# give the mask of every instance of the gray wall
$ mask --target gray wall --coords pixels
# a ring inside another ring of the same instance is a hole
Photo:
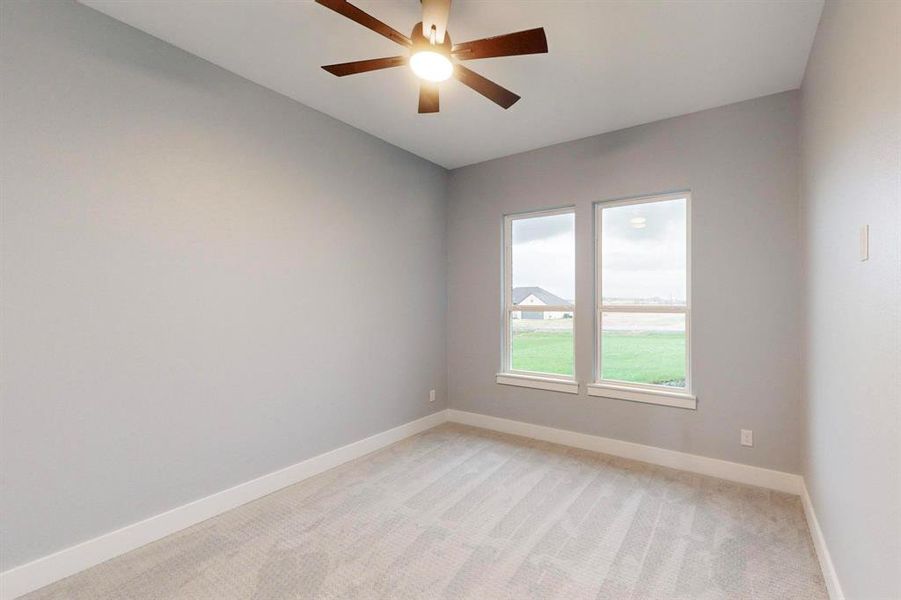
[[[2,1],[2,253],[3,257],[2,568],[3,570],[445,407],[446,171],[84,7],[70,2],[10,2]],[[437,387],[441,401],[428,404],[428,389]]]
[[[901,2],[827,2],[802,87],[802,211],[806,288],[805,292],[804,415],[803,471],[816,513],[847,599],[901,598]],[[870,225],[870,260],[858,261],[858,228],[865,223]]]
[[[797,92],[789,92],[521,154],[451,171],[449,202],[448,363],[450,404],[454,408],[636,442],[792,472],[799,471],[799,351],[797,173]],[[497,385],[494,376],[500,364],[501,224],[503,214],[572,204],[576,206],[577,265],[576,368],[579,381],[591,381],[593,357],[593,306],[592,203],[600,200],[687,189],[692,189],[693,333],[693,373],[699,408],[693,411],[616,400]],[[755,448],[739,446],[739,428],[754,429]]]

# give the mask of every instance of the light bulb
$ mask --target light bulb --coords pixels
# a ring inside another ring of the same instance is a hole
[[[452,75],[453,70],[453,66],[451,62],[445,55],[431,51],[421,51],[412,55],[409,62],[411,68],[418,77],[433,82],[438,82],[446,80]]]

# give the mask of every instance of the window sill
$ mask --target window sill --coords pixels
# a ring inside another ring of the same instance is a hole
[[[579,386],[578,382],[571,380],[537,376],[503,373],[496,374],[496,381],[498,384],[532,388],[573,394],[577,394],[579,390]]]
[[[687,409],[696,410],[697,406],[696,396],[687,393],[640,389],[622,386],[618,386],[607,384],[594,383],[586,386],[588,395],[673,407]]]

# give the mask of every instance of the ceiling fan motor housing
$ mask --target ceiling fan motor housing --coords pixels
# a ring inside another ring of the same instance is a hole
[[[428,51],[440,53],[450,59],[452,49],[452,45],[449,33],[446,32],[443,43],[437,43],[433,44],[430,39],[423,34],[423,24],[420,22],[414,26],[410,36],[412,43],[411,56],[422,51]]]

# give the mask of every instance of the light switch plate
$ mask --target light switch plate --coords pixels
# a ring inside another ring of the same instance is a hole
[[[864,225],[860,227],[859,236],[859,261],[867,261],[869,257],[868,239],[869,235],[869,225]]]

